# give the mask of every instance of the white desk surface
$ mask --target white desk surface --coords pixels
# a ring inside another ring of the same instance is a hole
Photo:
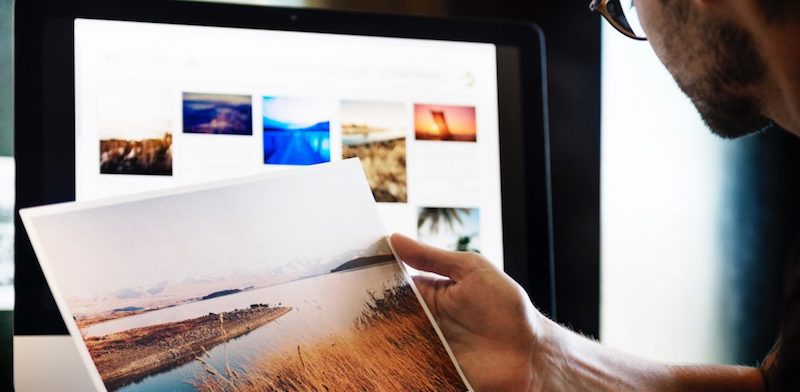
[[[94,390],[89,374],[83,366],[74,343],[68,335],[57,335],[55,336],[14,336],[13,342],[14,356],[14,383],[16,392],[49,392],[53,391],[78,392],[90,392]]]

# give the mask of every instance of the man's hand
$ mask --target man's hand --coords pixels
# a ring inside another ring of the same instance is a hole
[[[615,351],[557,325],[540,314],[533,306],[520,286],[478,254],[445,251],[421,244],[404,236],[394,234],[390,240],[400,259],[416,269],[436,273],[446,278],[415,277],[417,286],[442,330],[471,385],[478,391],[612,391],[616,392],[627,391],[765,391],[763,377],[757,368],[738,366],[669,366]]]
[[[479,391],[514,391],[531,390],[533,379],[531,362],[536,349],[537,334],[535,328],[538,318],[542,317],[532,306],[525,292],[520,286],[478,254],[451,252],[424,245],[396,233],[391,239],[392,246],[403,261],[416,269],[436,273],[450,279],[415,277],[415,281],[431,312],[441,328],[473,388]]]

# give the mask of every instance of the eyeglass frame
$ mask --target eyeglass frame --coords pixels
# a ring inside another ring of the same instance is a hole
[[[619,2],[619,0],[592,0],[588,8],[592,11],[600,13],[615,29],[624,35],[632,39],[640,41],[647,41],[647,37],[640,37],[635,33],[627,22],[623,23],[612,16],[608,9],[608,2],[615,1]]]

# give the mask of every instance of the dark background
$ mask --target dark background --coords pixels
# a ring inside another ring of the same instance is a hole
[[[720,190],[726,202],[725,211],[720,219],[724,241],[724,280],[721,289],[726,295],[720,305],[724,311],[723,327],[731,346],[731,363],[754,365],[761,360],[774,344],[779,332],[782,313],[789,311],[797,313],[800,309],[785,309],[784,304],[784,290],[790,276],[788,269],[800,260],[789,260],[790,254],[800,243],[800,180],[800,140],[787,132],[777,129],[770,132],[731,142],[731,148],[726,153],[726,185]]]

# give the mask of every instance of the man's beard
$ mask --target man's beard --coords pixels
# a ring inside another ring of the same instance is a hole
[[[705,123],[713,133],[724,138],[732,139],[766,130],[774,125],[772,121],[760,114],[758,101],[752,97],[727,94],[689,86],[684,86],[679,83],[681,89],[691,100]]]
[[[724,138],[735,138],[765,130],[773,125],[772,121],[761,114],[761,103],[752,93],[753,87],[759,85],[766,77],[766,65],[756,48],[753,38],[746,30],[729,22],[713,21],[700,21],[684,13],[682,18],[674,21],[685,27],[684,33],[674,37],[673,40],[700,40],[694,47],[686,42],[670,42],[673,50],[685,50],[683,54],[678,56],[684,61],[695,61],[699,58],[704,64],[702,74],[688,79],[676,74],[675,79],[682,91],[690,98],[708,127],[716,134]]]

